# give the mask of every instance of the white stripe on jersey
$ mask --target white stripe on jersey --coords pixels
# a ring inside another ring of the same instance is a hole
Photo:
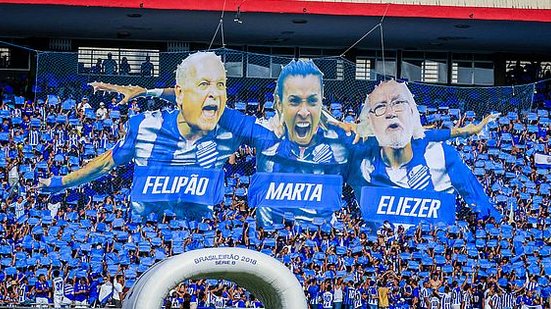
[[[462,293],[460,289],[461,288],[454,288],[452,291],[452,303],[455,305],[461,304],[462,298]]]
[[[427,289],[423,287],[422,287],[420,291],[420,308],[426,308],[427,306],[426,302],[426,298],[428,298],[429,294]]]
[[[29,138],[29,145],[35,146],[39,144],[40,138],[40,136],[38,132],[33,130],[31,131],[30,131],[28,136]]]
[[[470,308],[471,306],[472,300],[471,302],[472,294],[471,296],[470,292],[463,292],[462,297],[463,302],[465,306],[465,308]]]
[[[539,283],[535,282],[530,281],[527,286],[527,289],[530,291],[535,291],[533,290],[537,289],[538,285],[538,284]]]
[[[452,301],[451,297],[451,293],[443,293],[442,295],[441,293],[442,299],[442,309],[451,309]]]
[[[138,129],[137,140],[144,141],[152,141],[148,143],[136,143],[136,153],[134,157],[136,165],[141,166],[146,166],[148,160],[151,155],[159,129],[162,127],[164,120],[160,113],[144,113],[144,118],[141,122]]]
[[[355,293],[356,289],[352,287],[348,287],[346,293],[345,299],[347,304],[352,304],[354,303]]]
[[[70,297],[68,296],[72,297],[73,296],[74,288],[73,290],[73,285],[71,284],[66,284],[64,288],[65,296]]]
[[[177,149],[174,151],[173,156],[173,160],[179,164],[177,165],[194,165],[196,160],[196,158],[192,150],[193,150],[194,145],[190,144],[188,144],[186,140],[180,139],[177,143]]]
[[[368,304],[371,305],[375,305],[375,307],[378,303],[378,296],[377,289],[374,287],[370,287],[368,290]]]
[[[360,308],[362,304],[361,299],[361,295],[362,297],[360,290],[356,290],[354,300],[354,308]]]
[[[515,303],[515,298],[513,294],[511,293],[506,293],[502,295],[502,299],[501,302],[503,308],[513,308]]]
[[[19,302],[25,302],[27,300],[27,296],[26,293],[28,290],[28,289],[27,285],[23,284],[22,283],[19,287],[18,292],[19,298]]]
[[[498,294],[494,294],[491,298],[493,304],[492,308],[498,309],[502,309],[501,298]]]
[[[452,193],[453,191],[452,183],[446,168],[446,162],[443,148],[442,143],[438,142],[429,142],[426,148],[424,155],[426,163],[430,170],[431,179],[435,191],[441,192],[442,191]]]

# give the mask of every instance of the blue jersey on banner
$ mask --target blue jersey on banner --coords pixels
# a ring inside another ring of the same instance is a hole
[[[455,195],[441,192],[433,192],[420,190],[374,187],[366,186],[362,188],[360,206],[363,217],[375,222],[383,222],[387,220],[394,223],[410,224],[415,225],[423,221],[434,223],[441,222],[452,224],[455,222]]]
[[[382,157],[381,148],[357,148],[352,157],[348,182],[355,190],[356,195],[360,195],[362,186],[390,187],[450,193],[457,191],[468,205],[476,205],[482,216],[490,213],[499,219],[500,215],[490,203],[489,198],[472,172],[461,159],[455,148],[440,142],[431,142],[425,138],[412,140],[413,157],[409,162],[397,169],[387,166]],[[365,218],[368,222],[370,218]]]
[[[243,142],[257,148],[257,172],[278,173],[288,181],[293,180],[296,174],[341,175],[346,171],[349,155],[349,149],[352,144],[353,136],[347,134],[340,128],[331,126],[327,129],[319,128],[317,133],[313,138],[311,146],[303,147],[288,139],[286,135],[279,138],[263,123],[257,118],[245,115],[238,111],[226,108],[220,120],[220,125],[238,137],[243,139]],[[330,219],[332,211],[321,213],[305,208],[300,208],[287,203],[288,207],[279,207],[275,210],[268,207],[258,207],[257,217],[260,224],[280,223],[284,213],[289,211],[295,215],[295,219],[303,221],[312,221],[313,217],[322,216]],[[255,196],[254,203],[265,205],[258,198],[264,196],[258,191],[263,189],[252,184],[248,194]],[[327,210],[339,208],[340,204],[325,205]],[[283,175],[288,173],[294,173],[295,175]],[[341,201],[333,198],[332,202]],[[260,179],[264,179],[262,175]]]
[[[160,190],[173,190],[163,185],[179,176],[176,186],[183,185],[184,177],[191,176],[191,168],[171,169],[175,166],[181,166],[208,169],[221,168],[227,159],[242,142],[239,138],[218,126],[206,135],[193,142],[187,141],[179,132],[177,122],[179,111],[162,111],[146,112],[130,118],[125,125],[126,135],[112,148],[112,158],[117,165],[134,161],[137,171],[134,179],[134,188],[137,188],[136,182],[145,188],[149,171],[159,171],[166,169],[165,174],[157,174],[152,176],[174,177],[165,181],[159,178],[149,179],[152,183],[151,191],[161,185]],[[187,218],[191,220],[198,219],[209,214],[211,210],[203,205],[213,205],[213,201],[220,201],[217,196],[219,192],[223,192],[219,179],[219,172],[208,173],[214,177],[211,184],[216,184],[218,192],[212,189],[212,195],[203,195],[204,199],[187,199],[182,195],[175,200],[166,201],[161,203],[147,202],[143,194],[139,195],[142,202],[133,201],[133,212],[138,214],[161,213],[165,210],[170,209],[178,216]],[[138,198],[138,193],[134,191],[133,197]],[[153,200],[159,196],[155,195],[149,199]],[[171,171],[177,171],[182,174],[177,174]],[[197,175],[206,175],[204,172]]]
[[[231,132],[245,143],[257,148],[257,171],[262,172],[268,172],[314,174],[342,174],[345,170],[345,165],[348,161],[349,147],[352,143],[353,135],[348,135],[340,128],[331,126],[327,129],[319,128],[310,146],[303,147],[288,139],[287,135],[279,138],[260,120],[254,117],[245,115],[238,111],[226,108],[220,120],[220,126]]]
[[[162,111],[146,112],[130,118],[125,125],[126,135],[116,144],[112,150],[113,159],[117,165],[127,163],[133,160],[136,166],[153,166],[158,165],[164,167],[178,165],[192,166],[206,168],[221,168],[227,159],[242,142],[239,138],[218,126],[203,137],[193,142],[189,142],[180,134],[177,123],[178,110],[172,111]]]

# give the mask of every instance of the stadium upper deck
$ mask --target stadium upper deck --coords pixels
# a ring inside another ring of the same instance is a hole
[[[221,0],[211,1],[171,1],[149,0],[116,1],[102,0],[97,1],[83,0],[71,0],[67,1],[55,0],[1,0],[0,4],[31,4],[124,8],[207,11],[218,11],[225,10],[229,12],[253,12],[272,13],[344,15],[371,16],[381,16],[385,14],[391,17],[414,17],[495,20],[528,21],[538,21],[547,22],[551,21],[551,15],[547,10],[551,9],[550,1],[538,0],[531,1],[525,0],[497,1],[487,0],[482,1],[434,0],[417,1],[407,0],[388,1],[374,0],[292,0],[262,0],[258,1],[236,0],[225,1]]]
[[[188,1],[134,0],[125,1],[97,0],[0,0],[0,27],[4,38],[25,38],[118,39],[138,41],[177,41],[194,43],[209,43],[220,18],[220,11],[225,10],[224,27],[227,45],[232,46],[246,45],[319,47],[345,50],[385,16],[384,25],[386,49],[417,50],[429,51],[530,53],[547,54],[551,47],[551,41],[536,33],[551,33],[551,9],[548,1],[491,1],[482,1],[476,7],[474,1],[441,1],[426,1],[422,5],[403,0],[399,3],[387,4],[376,1],[358,1],[238,0]],[[378,35],[371,35],[358,45],[357,49],[379,49],[380,41]],[[239,11],[241,24],[233,22]],[[34,47],[41,50],[46,48]]]

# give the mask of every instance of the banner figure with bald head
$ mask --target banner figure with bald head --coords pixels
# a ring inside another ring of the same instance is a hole
[[[56,192],[65,188],[91,181],[105,174],[116,166],[133,161],[135,165],[132,199],[135,214],[147,215],[151,213],[161,214],[166,210],[170,210],[180,217],[191,219],[200,219],[209,213],[208,206],[218,203],[223,199],[223,175],[221,168],[227,159],[242,142],[220,126],[218,122],[226,106],[226,75],[224,66],[219,57],[213,53],[198,52],[184,59],[176,71],[176,84],[173,92],[178,109],[173,111],[148,111],[132,117],[125,123],[125,134],[112,149],[95,158],[81,169],[64,176],[41,180],[42,190],[48,192]],[[144,88],[130,86],[131,91]]]

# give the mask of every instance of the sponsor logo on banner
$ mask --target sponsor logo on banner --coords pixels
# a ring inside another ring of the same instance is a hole
[[[423,222],[435,223],[440,222],[451,224],[455,223],[455,195],[442,192],[395,188],[369,187],[362,187],[360,206],[363,218],[367,221],[378,222],[388,221],[393,223],[412,224],[416,224]]]
[[[171,166],[167,168],[160,168],[144,166],[135,166],[133,186],[131,194],[132,201],[146,202],[179,201],[207,205],[213,205],[222,201],[224,191],[223,182],[223,171],[219,169],[207,169],[183,166]]]
[[[339,209],[341,202],[342,177],[337,175],[322,175],[302,174],[280,173],[256,173],[252,178],[249,190],[249,205],[253,207],[292,208],[314,208]]]

